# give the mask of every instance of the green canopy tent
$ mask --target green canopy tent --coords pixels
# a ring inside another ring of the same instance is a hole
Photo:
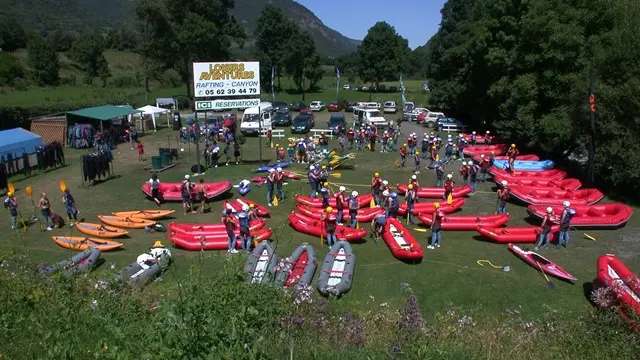
[[[104,127],[103,122],[121,119],[126,116],[138,113],[142,113],[142,111],[133,108],[129,106],[104,105],[104,106],[95,107],[82,109],[66,113],[67,124],[70,125],[76,123],[80,123],[87,122],[87,120],[96,121],[100,122],[100,130],[104,132]]]

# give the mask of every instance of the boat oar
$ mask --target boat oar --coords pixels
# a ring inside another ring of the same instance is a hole
[[[10,182],[7,186],[8,193],[9,192],[14,193],[15,196],[15,188],[13,184],[11,183]]]
[[[582,233],[584,234],[582,235],[588,239],[593,240],[591,241],[596,241],[596,238],[586,233]]]
[[[428,230],[423,228],[415,228],[412,230],[416,230],[415,231],[424,233],[428,232]]]
[[[40,230],[41,232],[44,231],[43,224],[40,222],[39,217],[36,216],[36,207],[33,198],[33,191],[30,185],[25,186],[25,190],[30,199],[31,200],[34,211],[34,218],[37,218],[38,222],[40,226]]]
[[[477,264],[481,266],[484,266],[484,263],[486,263],[490,266],[497,269],[501,269],[505,272],[509,272],[510,270],[510,266],[498,266],[493,264],[488,260],[477,260]]]
[[[547,283],[548,288],[553,289],[551,290],[555,289],[555,284],[552,282],[551,281],[544,271],[542,270],[541,266],[537,260],[536,263],[538,266],[538,267],[543,275]]]
[[[67,187],[66,188],[66,184],[64,180],[60,180],[59,185],[59,189],[60,187],[61,192],[64,192],[65,191]]]

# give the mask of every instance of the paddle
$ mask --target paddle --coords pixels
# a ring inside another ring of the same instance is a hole
[[[555,289],[555,284],[552,282],[551,281],[544,271],[542,270],[541,266],[537,260],[536,263],[538,266],[545,279],[547,283],[548,288],[553,289],[551,290]]]
[[[428,232],[428,229],[418,228],[414,228],[413,230],[424,233]]]
[[[593,240],[591,241],[596,241],[596,238],[587,234],[588,233],[583,233],[583,236],[587,238],[588,239]]]
[[[25,186],[25,190],[27,194],[30,198],[34,211],[34,218],[35,216],[38,220],[39,225],[41,233],[43,230],[44,232],[44,228],[42,223],[40,222],[39,217],[36,216],[36,207],[33,198],[33,191],[30,185]]]
[[[59,189],[60,187],[61,192],[64,192],[67,188],[66,184],[64,180],[60,180],[59,185]]]
[[[8,193],[9,192],[14,193],[15,196],[15,188],[13,184],[11,183],[10,182],[7,186]]]
[[[484,266],[484,263],[486,263],[490,266],[497,269],[501,269],[505,272],[509,272],[510,270],[510,266],[497,266],[493,264],[488,260],[477,260],[477,264],[481,266]]]

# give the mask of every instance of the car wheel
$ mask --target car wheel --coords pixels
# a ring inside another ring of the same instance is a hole
[[[427,122],[426,124],[428,128],[433,128],[435,125],[435,123],[433,122]]]

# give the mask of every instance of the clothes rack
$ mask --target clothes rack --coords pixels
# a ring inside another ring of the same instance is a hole
[[[38,169],[42,171],[46,170],[50,168],[54,168],[65,164],[65,161],[63,147],[61,143],[56,141],[49,144],[45,146],[40,146],[36,147],[37,165]]]
[[[68,135],[68,146],[72,148],[89,148],[93,147],[94,138],[95,134],[95,128],[90,124],[73,124],[69,130]]]
[[[113,166],[113,153],[109,150],[99,150],[97,151],[93,151],[88,154],[82,156],[81,161],[81,169],[82,183],[90,181],[94,184],[98,180],[106,180],[115,177]]]

